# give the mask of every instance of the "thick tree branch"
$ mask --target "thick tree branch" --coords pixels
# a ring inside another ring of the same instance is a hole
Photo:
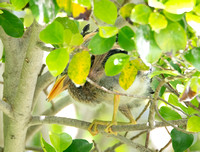
[[[45,51],[50,52],[54,50],[55,50],[55,48],[46,46],[44,45],[46,44],[40,41],[39,42],[38,40],[37,45],[40,49]]]
[[[75,127],[78,128],[87,130],[88,128],[91,124],[90,122],[83,121],[75,119],[61,117],[53,116],[33,116],[29,124],[29,126],[37,125],[42,124],[58,124],[62,125]],[[138,124],[132,125],[128,124],[130,125],[115,125],[111,127],[114,132],[135,131],[138,130],[150,130],[152,129],[149,125],[145,124]],[[155,128],[159,127],[170,126],[171,124],[174,125],[186,125],[187,123],[187,119],[180,119],[182,120],[178,120],[163,122],[155,122]],[[104,132],[106,126],[98,125],[97,128],[99,131],[100,132]]]
[[[0,99],[0,110],[9,117],[12,118],[13,118],[13,112],[11,106],[11,105],[4,101]]]

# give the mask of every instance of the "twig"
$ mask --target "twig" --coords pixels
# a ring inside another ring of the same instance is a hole
[[[196,110],[200,112],[200,109],[192,104],[191,102],[187,101],[183,102],[188,106],[189,106]]]
[[[36,45],[42,50],[49,52],[53,51],[54,49],[55,51],[55,48],[44,46],[46,45],[42,42],[40,42],[38,41]]]
[[[144,113],[146,111],[150,104],[150,99],[149,101],[145,106],[141,113],[140,112],[139,116],[135,119],[137,122]]]
[[[99,89],[100,89],[106,92],[106,93],[119,95],[123,96],[134,97],[132,98],[146,99],[152,99],[151,96],[139,96],[130,94],[122,93],[114,91],[108,90],[108,89],[104,87],[99,85],[90,79],[88,77],[86,80],[91,84],[98,88]]]
[[[146,134],[145,147],[148,148],[149,142],[150,133],[149,130]]]
[[[132,142],[131,140],[126,138],[123,136],[119,135],[119,134],[115,136],[116,135],[105,133],[107,132],[103,132],[101,133],[107,136],[113,137],[113,138],[117,139],[123,143],[124,143],[140,151],[141,152],[152,152],[154,151],[148,148],[146,148],[142,145],[137,143]]]
[[[111,147],[107,148],[104,152],[110,152],[115,151],[113,150],[120,146],[124,144],[121,142],[119,142],[115,144]],[[131,138],[129,139],[132,140],[133,140],[137,138],[141,135],[147,132],[145,131],[143,131],[139,133]],[[125,135],[124,136],[125,138]]]
[[[161,148],[159,152],[161,152],[165,149],[171,144],[172,140],[170,139],[168,143],[162,148]]]
[[[88,128],[91,124],[90,122],[74,119],[62,117],[52,116],[33,116],[29,124],[29,126],[39,125],[44,124],[58,124],[68,126],[70,126],[82,129],[87,130]],[[128,131],[145,130],[151,130],[152,128],[148,125],[145,123],[141,124],[137,124],[133,125],[132,124],[124,125],[126,124],[120,125],[114,125],[110,128],[115,132],[123,132]],[[161,122],[155,122],[155,127],[173,126],[176,125],[186,125],[187,123],[187,119],[180,119],[182,120],[177,120]],[[103,130],[105,130],[107,126],[102,125],[98,125],[97,128],[99,132],[106,132]]]
[[[11,105],[4,101],[0,99],[0,110],[9,117],[12,118],[14,117],[12,110],[12,109]]]
[[[97,144],[93,139],[92,141],[94,145],[94,148],[90,151],[93,152],[100,152],[100,151]]]

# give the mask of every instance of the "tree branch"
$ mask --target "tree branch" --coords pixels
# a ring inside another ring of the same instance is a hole
[[[87,130],[88,128],[91,124],[92,123],[80,120],[68,118],[53,116],[33,116],[29,124],[29,126],[39,125],[44,124],[58,124],[68,126],[70,126],[82,129]],[[145,124],[141,124],[129,125],[131,124],[125,125],[114,125],[111,127],[114,132],[134,131],[139,130],[151,130],[152,128],[146,124],[144,123]],[[161,127],[174,125],[186,125],[187,123],[187,119],[182,119],[180,120],[176,120],[164,122],[155,122],[155,127]],[[104,131],[106,127],[107,126],[99,125],[98,124],[97,128],[99,132],[104,132]]]
[[[4,101],[0,99],[0,110],[9,117],[12,118],[13,118],[13,114],[12,110],[11,105]]]
[[[45,46],[45,43],[39,41],[35,44],[42,50],[45,51],[50,52],[54,50],[56,49],[52,47],[49,47]]]
[[[72,100],[70,96],[68,96],[70,95],[66,96],[62,98],[54,104],[54,108],[51,107],[43,112],[42,115],[49,116],[54,115],[64,108],[65,107],[72,103]],[[40,124],[41,125],[32,126],[28,129],[26,139],[26,141],[30,139],[35,133],[41,129],[42,125]]]

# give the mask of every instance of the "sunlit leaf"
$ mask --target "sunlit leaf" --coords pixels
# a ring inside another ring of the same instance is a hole
[[[79,33],[78,24],[79,23],[75,20],[70,19],[67,17],[57,17],[55,20],[62,24],[64,28],[64,29],[68,29],[72,31],[71,32],[75,34],[75,33]]]
[[[24,26],[28,27],[33,23],[34,19],[34,17],[30,9],[27,8],[24,10],[26,13],[24,17]]]
[[[173,14],[168,12],[164,10],[163,12],[165,16],[169,19],[173,21],[178,21],[182,19],[185,14]]]
[[[186,13],[186,20],[189,25],[195,30],[197,35],[200,35],[200,29],[199,31],[200,23],[200,16],[195,15],[191,13]]]
[[[171,131],[172,145],[175,152],[182,152],[184,151],[192,145],[194,138],[192,134],[187,134],[183,132],[179,131],[175,129],[174,129]]]
[[[151,10],[147,5],[141,4],[139,4],[135,6],[132,10],[130,20],[131,18],[131,21],[136,23],[143,24],[148,24],[148,20],[151,12]]]
[[[127,3],[129,4],[126,4],[122,7],[120,9],[120,15],[124,18],[126,19],[130,17],[133,7],[134,9],[135,4],[131,3]]]
[[[134,64],[134,60],[130,61],[124,66],[124,67],[120,75],[119,79],[119,83],[121,87],[125,90],[126,90],[131,86],[135,79],[138,72],[138,71]]]
[[[42,148],[44,151],[45,152],[56,152],[56,150],[52,147],[54,146],[52,146],[45,141],[41,135],[40,141]]]
[[[82,85],[86,82],[86,79],[89,73],[91,62],[90,55],[88,51],[82,51],[82,52],[75,54],[72,59],[69,65],[68,70],[68,75],[69,77],[75,84]]]
[[[177,120],[182,118],[179,113],[178,113],[170,108],[166,106],[162,106],[159,110],[159,112],[164,119],[168,121],[173,120]]]
[[[149,70],[149,68],[146,64],[145,66],[145,63],[139,58],[132,60],[132,64],[139,70]]]
[[[200,124],[199,126],[200,122],[200,117],[198,116],[193,116],[189,118],[187,124],[187,130],[193,132],[200,132]]]
[[[129,60],[129,55],[122,53],[118,53],[116,54],[115,54],[109,57],[110,58],[106,61],[105,68],[105,72],[107,76],[113,76],[119,74],[122,70],[126,64]]]
[[[190,12],[193,8],[195,5],[196,0],[168,0],[165,4],[165,10],[168,12],[175,14],[181,14],[185,12]]]
[[[164,9],[165,7],[163,3],[162,3],[158,0],[148,0],[148,5],[152,7],[157,8]]]
[[[2,10],[3,12],[4,13],[0,14],[0,24],[6,33],[7,34],[10,36],[15,37],[17,38],[22,36],[24,32],[24,27],[22,22],[19,18],[8,11],[6,10]]]
[[[99,33],[97,33],[91,40],[89,43],[88,48],[91,49],[91,53],[97,55],[103,54],[107,52],[111,49],[114,44],[116,40],[116,36],[115,36],[108,38],[101,38],[103,37],[99,36]]]
[[[160,32],[158,33],[154,33],[154,36],[156,41],[158,45],[163,51],[170,52],[172,51],[175,52],[182,49],[183,50],[184,50],[186,46],[187,38],[186,33],[180,24],[176,22],[172,23],[169,23],[167,27],[167,28],[160,30]]]
[[[72,143],[64,152],[90,152],[91,148],[92,150],[93,144],[94,143],[89,143],[87,140],[81,139],[74,139]]]
[[[80,33],[76,33],[74,34],[70,31],[72,30],[66,29],[64,31],[64,42],[69,46],[77,46],[82,44],[83,42],[83,37]]]
[[[119,30],[118,37],[118,42],[121,48],[122,48],[127,51],[131,51],[135,49],[135,43],[133,39],[135,34],[134,34],[133,30],[129,27],[127,26],[125,26]]]
[[[71,13],[72,11],[72,0],[56,0],[57,3],[59,7],[64,9],[67,13]]]
[[[200,4],[198,4],[193,10],[199,17],[200,15]]]
[[[57,76],[62,73],[67,65],[67,64],[69,60],[69,54],[66,49],[62,48],[61,48],[59,49],[58,49],[51,51],[49,55],[48,55],[46,59],[46,63],[50,72],[53,76]]]
[[[156,63],[160,57],[162,53],[162,51],[158,46],[154,39],[153,33],[150,29],[150,27],[146,25],[141,25],[143,26],[139,26],[136,31],[136,35],[135,40],[138,52],[143,61],[145,61],[145,63]]]
[[[157,12],[153,12],[152,14],[151,12],[149,19],[149,23],[153,31],[158,32],[162,29],[166,28],[167,27],[167,23],[168,23],[165,17],[159,13]]]
[[[72,142],[72,138],[69,134],[65,133],[61,133],[59,134],[52,132],[51,131],[49,136],[52,144],[55,148],[57,152],[62,152],[70,146]]]
[[[1,8],[4,8],[14,10],[14,6],[12,4],[5,2],[1,2],[0,5]]]
[[[34,0],[30,0],[29,3],[29,7],[31,10],[33,15],[37,22],[39,20],[41,13],[40,15],[39,7],[36,1]]]
[[[95,17],[96,17],[101,20],[109,24],[112,24],[112,26],[115,22],[117,18],[117,8],[114,3],[109,0],[94,0],[94,13]]]
[[[78,4],[80,4],[89,8],[91,7],[91,1],[89,0],[78,0]]]
[[[25,7],[26,5],[30,0],[11,0],[12,5],[14,6],[16,10],[19,10]]]
[[[118,32],[118,28],[114,26],[100,26],[99,29],[99,35],[104,38],[107,38],[115,36]]]
[[[55,21],[53,22],[47,26],[44,30],[41,31],[39,36],[42,41],[46,43],[57,44],[62,44],[64,40],[64,34],[63,36],[64,30],[64,26],[63,28],[62,24],[57,21]]]

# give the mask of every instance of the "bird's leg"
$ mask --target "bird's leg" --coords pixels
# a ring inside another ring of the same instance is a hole
[[[105,132],[117,135],[117,132],[113,132],[111,128],[111,126],[116,125],[117,125],[116,117],[119,105],[120,99],[120,95],[114,95],[114,105],[113,114],[112,121],[110,122],[108,121],[94,120],[89,127],[88,130],[93,136],[98,134],[97,124],[98,125],[102,125],[107,126],[105,130]]]
[[[119,107],[119,111],[130,120],[130,124],[136,124],[136,122],[132,115],[132,114],[129,107],[126,105],[120,105]]]
[[[105,130],[105,132],[117,135],[117,132],[113,132],[111,128],[111,126],[116,125],[117,125],[117,123],[116,118],[119,105],[120,99],[120,95],[114,95],[114,99],[113,114],[112,121],[109,123]]]

